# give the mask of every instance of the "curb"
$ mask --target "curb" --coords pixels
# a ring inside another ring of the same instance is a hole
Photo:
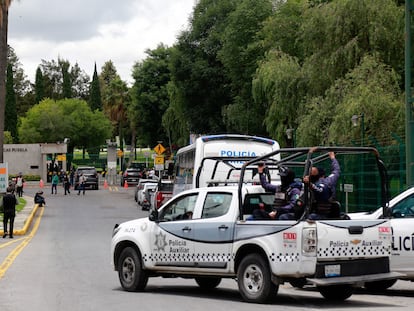
[[[32,209],[29,215],[25,221],[22,229],[14,229],[13,231],[13,235],[25,235],[29,229],[33,220],[34,217],[39,207],[39,204],[34,204]],[[4,233],[3,229],[0,230],[0,235],[3,235]],[[17,214],[16,217],[17,219]]]

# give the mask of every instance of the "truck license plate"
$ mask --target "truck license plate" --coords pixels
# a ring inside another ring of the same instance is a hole
[[[325,268],[325,277],[333,277],[340,276],[341,271],[339,263],[338,265],[326,265]]]

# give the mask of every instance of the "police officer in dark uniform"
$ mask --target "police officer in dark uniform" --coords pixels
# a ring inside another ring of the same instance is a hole
[[[253,211],[253,217],[256,219],[273,219],[286,220],[295,219],[295,213],[294,208],[301,194],[302,184],[300,180],[295,179],[295,173],[291,169],[284,167],[279,167],[279,174],[281,178],[281,185],[274,185],[266,181],[266,174],[264,174],[265,166],[262,162],[258,166],[258,171],[262,187],[267,191],[275,193],[275,201],[271,212],[267,213],[262,210]]]
[[[3,198],[3,210],[4,208],[3,225],[4,231],[3,238],[5,238],[9,233],[9,238],[13,238],[14,221],[16,213],[16,210],[17,200],[14,194],[12,193],[13,189],[9,186],[6,190],[6,194]],[[9,228],[9,232],[7,229],[7,224],[10,223]]]

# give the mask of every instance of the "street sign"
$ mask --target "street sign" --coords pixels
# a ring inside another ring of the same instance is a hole
[[[154,163],[155,165],[160,164],[164,164],[164,156],[156,156],[154,160]]]
[[[117,152],[117,156],[120,157],[124,156],[123,155],[123,151],[122,150],[118,150]]]
[[[154,151],[159,155],[160,155],[166,151],[165,147],[161,144],[158,144],[155,148],[154,146]]]
[[[0,163],[0,193],[5,193],[8,186],[8,164],[7,162],[5,163]]]

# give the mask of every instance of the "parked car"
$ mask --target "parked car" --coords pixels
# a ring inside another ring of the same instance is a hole
[[[389,210],[391,214],[391,222],[393,237],[393,243],[391,252],[390,265],[391,271],[402,273],[401,279],[404,280],[414,281],[414,239],[413,235],[414,221],[414,187],[411,187],[393,198],[389,203]],[[382,206],[376,210],[370,213],[361,212],[357,213],[348,213],[348,215],[352,220],[357,219],[365,220],[366,219],[379,219],[383,218]],[[397,280],[388,280],[390,281],[385,281],[369,283],[365,285],[367,288],[375,290],[383,290],[392,286]]]
[[[143,210],[149,210],[150,204],[150,195],[149,191],[155,189],[157,185],[157,183],[144,183],[142,189],[138,191],[137,198],[137,204],[141,206]]]
[[[99,179],[97,171],[95,167],[91,166],[80,166],[76,169],[75,176],[75,182],[74,187],[76,191],[79,187],[79,176],[82,174],[86,177],[85,188],[89,188],[97,190],[99,189]]]
[[[170,199],[172,198],[173,194],[173,187],[174,185],[172,180],[165,179],[161,179],[158,183],[156,189],[154,190],[154,194],[151,199],[151,206],[156,209],[160,207]]]
[[[138,193],[143,190],[143,187],[145,183],[151,183],[155,184],[159,181],[156,179],[140,179],[138,183],[135,188],[135,192],[134,197],[135,201],[138,202]]]
[[[142,170],[138,168],[127,168],[123,174],[122,173],[121,182],[121,186],[123,187],[125,183],[125,181],[127,182],[128,186],[138,184],[140,178],[142,178]]]

